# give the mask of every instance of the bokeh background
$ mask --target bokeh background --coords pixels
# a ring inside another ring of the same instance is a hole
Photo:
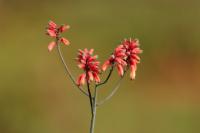
[[[74,59],[78,48],[94,48],[101,62],[107,58],[115,46],[119,44],[124,38],[134,37],[139,39],[144,52],[141,56],[141,62],[138,67],[136,80],[130,82],[129,77],[125,78],[119,90],[112,99],[100,107],[97,111],[96,133],[200,133],[200,39],[200,0],[194,0],[103,0],[99,1],[91,0],[0,0],[0,100],[0,133],[85,133],[89,132],[90,113],[89,100],[74,87],[66,76],[62,65],[58,57],[56,49],[50,54],[47,50],[47,46],[51,39],[44,34],[47,23],[50,19],[60,24],[66,23],[71,25],[71,29],[63,35],[71,41],[70,47],[62,47],[65,58],[75,76],[82,72],[77,69]],[[116,70],[109,84],[100,89],[99,94],[101,99],[109,93],[113,84],[117,79]]]

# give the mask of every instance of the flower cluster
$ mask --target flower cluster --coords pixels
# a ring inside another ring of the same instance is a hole
[[[119,75],[122,76],[123,76],[124,72],[124,71],[123,67],[127,65],[126,61],[124,60],[126,57],[125,51],[123,47],[123,45],[120,45],[116,48],[115,49],[113,53],[109,58],[102,66],[102,70],[105,71],[109,66],[116,65],[116,66],[118,70]]]
[[[89,49],[91,50],[85,49],[83,50],[79,50],[77,60],[79,64],[78,63],[78,67],[84,70],[84,73],[79,76],[77,80],[77,85],[84,85],[86,81],[87,82],[90,83],[88,82],[95,81],[97,83],[101,82],[100,81],[99,74],[100,73],[99,64],[100,64],[98,60],[97,62],[97,55],[95,55],[93,56],[94,49]]]
[[[49,43],[48,48],[49,51],[52,51],[55,46],[58,45],[59,42],[63,43],[65,45],[69,45],[69,41],[65,38],[64,37],[60,37],[60,34],[69,29],[70,27],[69,25],[65,25],[57,26],[57,24],[52,21],[49,21],[46,32],[47,35],[51,37],[56,39],[56,40]]]
[[[102,71],[107,71],[105,70],[109,67],[116,67],[119,75],[122,76],[124,75],[124,71],[125,71],[130,68],[130,77],[131,79],[135,79],[135,74],[137,67],[137,65],[140,61],[138,54],[142,53],[142,51],[139,47],[139,41],[136,39],[125,39],[122,43],[115,48],[113,53],[111,55],[105,62],[102,66]],[[86,81],[88,82],[95,81],[96,83],[100,82],[99,74],[100,74],[99,64],[100,64],[97,60],[97,55],[93,56],[94,49],[93,51],[93,49],[87,50],[89,49],[85,49],[83,50],[79,50],[77,59],[79,68],[83,69],[85,72],[78,77],[77,82],[78,85],[84,85]],[[65,38],[61,36],[61,32],[62,33],[66,31],[71,27],[68,25],[62,25],[58,26],[57,24],[52,21],[49,21],[46,31],[46,34],[51,37],[55,39],[55,40],[49,43],[48,48],[49,51],[52,51],[54,47],[60,43],[62,43],[65,45],[69,45],[69,41]]]
[[[124,73],[125,68],[128,66],[128,69],[130,66],[130,77],[131,79],[135,79],[135,74],[137,66],[137,65],[140,61],[138,54],[142,53],[142,51],[139,47],[139,41],[136,39],[132,40],[132,39],[127,40],[125,39],[120,45],[115,48],[114,53],[110,56],[108,60],[106,60],[102,67],[102,70],[105,71],[109,66],[116,65],[119,74],[121,77]]]
[[[131,79],[135,79],[135,74],[137,67],[137,65],[140,61],[140,57],[137,55],[143,52],[142,51],[139,47],[139,41],[137,39],[133,40],[129,39],[131,40],[124,40],[123,45],[126,50],[126,57],[127,55],[126,62],[129,64],[130,68],[130,77]]]
[[[60,48],[60,43],[64,44],[65,45],[69,45],[69,41],[65,38],[61,36],[62,35],[60,34],[69,29],[69,25],[65,25],[57,26],[57,24],[52,21],[49,21],[46,31],[46,34],[54,39],[55,40],[48,44],[48,51],[52,51],[55,46],[57,46],[59,55],[62,62],[65,68],[67,74],[72,81],[80,91],[88,97],[89,97],[91,110],[91,115],[92,115],[90,131],[92,133],[94,132],[94,128],[96,111],[97,106],[101,105],[112,97],[119,87],[121,80],[124,76],[126,71],[130,69],[130,77],[132,80],[135,79],[135,75],[137,67],[137,65],[140,61],[140,57],[138,55],[143,52],[142,51],[139,47],[139,41],[136,39],[130,39],[128,40],[126,39],[119,44],[114,50],[112,54],[110,56],[100,68],[100,62],[97,60],[98,56],[93,54],[94,53],[94,49],[89,49],[85,48],[84,50],[79,49],[78,54],[76,60],[78,63],[78,67],[83,70],[83,73],[79,75],[76,81],[73,75],[68,67],[62,54],[62,50]],[[121,76],[119,80],[116,85],[108,96],[106,96],[103,100],[99,101],[97,99],[97,95],[98,93],[97,88],[102,85],[106,84],[107,82],[110,78],[115,67],[116,67],[119,75]],[[110,67],[111,67],[110,71],[106,78],[100,83],[100,79],[99,75],[104,71],[105,71]],[[87,84],[87,91],[83,89],[82,85],[84,85]],[[91,88],[94,88],[94,91],[91,91]],[[93,82],[95,85],[91,85]]]

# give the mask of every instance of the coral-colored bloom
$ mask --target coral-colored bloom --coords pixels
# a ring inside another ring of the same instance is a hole
[[[61,33],[69,29],[71,27],[68,25],[61,25],[59,29],[59,30]]]
[[[46,32],[47,35],[51,37],[56,39],[55,41],[50,43],[48,46],[48,50],[51,51],[52,51],[55,46],[58,45],[59,41],[60,42],[66,45],[69,45],[69,42],[66,38],[60,37],[60,34],[65,31],[69,29],[69,25],[65,25],[57,26],[57,24],[52,21],[49,21],[48,26]]]
[[[133,40],[131,39],[128,40],[124,40],[122,43],[123,46],[126,51],[125,54],[126,52],[126,61],[127,63],[130,67],[130,77],[132,80],[135,79],[135,75],[137,67],[137,65],[140,61],[140,57],[137,55],[143,52],[142,51],[139,47],[139,41],[136,39]]]
[[[56,31],[53,29],[47,29],[47,35],[49,35],[49,36],[54,38],[58,35],[56,35]]]
[[[127,65],[126,61],[124,60],[126,56],[125,51],[123,47],[123,45],[119,45],[116,49],[115,47],[115,50],[113,54],[111,55],[109,59],[105,61],[105,62],[102,66],[102,70],[105,71],[109,66],[116,65],[117,67],[118,72],[120,76],[122,76],[124,72],[123,67]]]
[[[84,74],[82,74],[78,77],[77,84],[80,85],[84,85],[85,83],[86,78],[86,74],[82,73]]]
[[[77,82],[78,85],[84,85],[86,80],[88,82],[95,81],[97,83],[101,82],[100,81],[99,74],[100,73],[99,66],[99,62],[95,59],[97,59],[97,55],[93,56],[93,51],[94,51],[93,49],[87,50],[89,49],[85,49],[83,50],[79,50],[77,60],[79,64],[78,63],[78,67],[84,70],[86,72],[82,74],[78,77]]]
[[[62,37],[61,39],[60,37],[60,40],[63,44],[68,45],[70,44],[68,40],[67,39]]]
[[[124,72],[123,66],[121,64],[117,64],[118,75],[119,74],[121,76],[123,76]]]
[[[118,73],[121,76],[123,76],[124,72],[124,68],[128,65],[129,68],[130,66],[130,77],[131,79],[135,79],[135,72],[137,67],[137,63],[139,63],[140,59],[138,55],[138,54],[142,53],[142,51],[139,47],[139,41],[135,39],[136,40],[131,40],[132,39],[128,40],[124,40],[117,48],[116,47],[114,53],[111,55],[109,59],[105,61],[105,62],[102,66],[102,70],[105,71],[108,67],[113,65],[117,67]]]
[[[56,29],[57,28],[57,24],[50,20],[48,24],[49,28],[52,29]]]
[[[53,50],[53,49],[56,45],[56,42],[52,41],[54,42],[50,42],[48,46],[48,48],[49,52]]]

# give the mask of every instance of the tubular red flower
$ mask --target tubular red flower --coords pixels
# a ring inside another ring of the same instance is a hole
[[[56,31],[53,29],[48,29],[47,31],[47,35],[49,35],[49,36],[54,38],[55,36],[56,38]]]
[[[93,81],[94,77],[91,71],[88,71],[88,80]]]
[[[65,45],[69,45],[69,42],[66,38],[60,37],[60,34],[65,31],[69,29],[69,25],[65,25],[57,26],[57,24],[52,21],[49,21],[46,32],[47,35],[51,37],[56,39],[54,42],[56,43],[50,43],[48,46],[48,50],[51,51],[52,51],[55,46],[58,45],[59,42],[63,43]]]
[[[70,43],[66,38],[61,37],[60,41],[64,44],[67,45],[71,44]]]
[[[61,33],[69,29],[71,27],[68,25],[61,25],[59,29],[59,30]]]
[[[57,27],[56,23],[54,23],[54,22],[50,20],[48,24],[49,28],[52,29],[56,29]]]
[[[130,68],[130,76],[131,80],[135,79],[136,74],[136,70],[137,66],[135,65],[131,65]]]
[[[124,60],[126,56],[125,51],[123,47],[123,45],[119,45],[116,49],[115,47],[114,53],[110,56],[108,60],[106,60],[104,64],[102,66],[102,70],[105,71],[109,66],[116,65],[117,67],[118,72],[120,76],[122,76],[124,72],[123,69],[123,67],[127,65],[126,61]]]
[[[117,64],[118,75],[119,74],[121,76],[123,76],[124,72],[123,66],[121,64]]]
[[[126,39],[122,42],[123,48],[124,48],[126,52],[125,51],[126,57],[126,61],[127,63],[130,67],[130,77],[132,80],[135,79],[137,64],[140,62],[140,57],[137,55],[143,52],[142,51],[139,47],[139,41],[136,39],[131,40],[133,39],[126,40]]]
[[[100,79],[97,73],[93,73],[94,79],[96,83],[99,83],[100,81]]]
[[[77,84],[77,85],[81,86],[79,85],[84,85],[85,83],[86,74],[82,74],[78,77]]]
[[[48,49],[50,53],[56,45],[57,44],[53,41],[54,42],[50,42],[48,46]]]
[[[137,63],[141,62],[139,57],[138,54],[142,53],[142,51],[139,47],[139,41],[135,39],[133,40],[127,40],[125,39],[120,45],[115,48],[114,53],[110,56],[108,60],[106,60],[104,64],[102,66],[102,70],[105,71],[108,67],[113,65],[117,67],[118,73],[121,76],[123,76],[125,67],[128,65],[130,68],[131,73],[130,74],[130,78],[133,79],[135,78],[135,74]]]
[[[83,73],[87,76],[85,76],[85,80],[88,82],[95,81],[96,83],[100,82],[100,80],[99,76],[98,76],[100,72],[99,65],[100,64],[98,60],[97,62],[97,57],[98,57],[97,55],[93,55],[94,49],[89,49],[91,50],[85,49],[83,50],[79,50],[78,53],[77,59],[78,63],[78,67],[84,70],[85,73]],[[81,84],[80,75],[77,80],[77,84],[79,85],[83,85],[85,84]]]
[[[106,61],[105,62],[102,66],[102,70],[105,71],[108,67],[109,66],[111,65],[110,59],[109,59]]]

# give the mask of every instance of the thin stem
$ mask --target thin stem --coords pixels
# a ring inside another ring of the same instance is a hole
[[[77,85],[75,79],[69,69],[66,63],[62,54],[60,46],[58,42],[58,38],[56,41],[57,45],[57,49],[62,62],[65,68],[67,75],[69,76],[73,83],[84,95],[89,96],[89,94],[83,90],[80,86]]]
[[[91,94],[89,82],[87,80],[87,88],[88,90],[90,103],[92,116],[93,116],[93,103],[92,94]]]
[[[122,80],[126,73],[126,71],[125,71],[123,76],[118,80],[115,86],[112,90],[110,94],[104,98],[104,99],[97,103],[97,106],[99,106],[103,104],[111,98],[116,92],[119,88]]]
[[[96,116],[96,109],[97,105],[96,104],[98,91],[97,93],[97,84],[95,87],[94,97],[93,108],[93,114],[91,119],[90,132],[90,133],[94,133],[95,124]]]
[[[97,87],[102,85],[106,83],[107,83],[107,82],[111,76],[111,75],[113,71],[114,66],[112,64],[112,66],[106,79],[102,82],[98,84],[97,83]]]

